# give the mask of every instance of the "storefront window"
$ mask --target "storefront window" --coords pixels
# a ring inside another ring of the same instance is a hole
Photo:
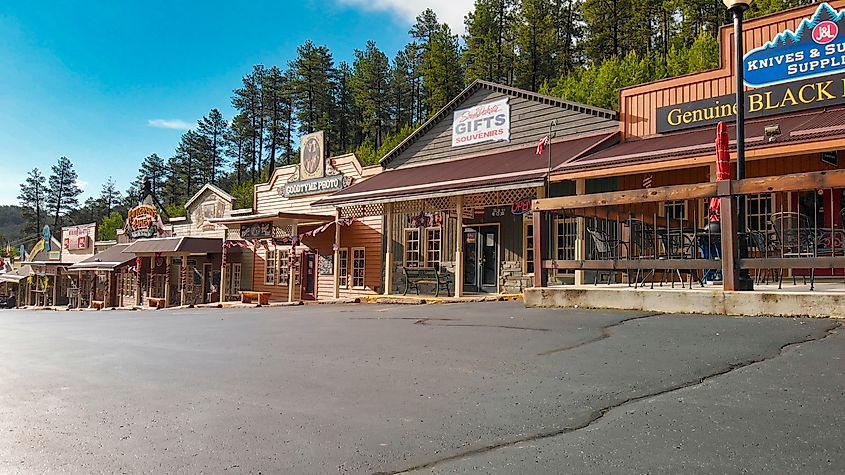
[[[668,201],[664,202],[664,215],[667,219],[674,220],[686,220],[686,212],[687,202],[684,200],[676,200],[674,201]]]
[[[340,288],[348,288],[348,248],[342,248],[338,250],[339,267],[338,265],[339,273],[338,277],[339,283]]]
[[[404,242],[405,256],[404,263],[405,267],[421,267],[420,256],[420,236],[419,229],[414,229],[406,229],[405,232],[405,244]]]
[[[426,228],[426,265],[429,267],[433,267],[440,264],[441,250],[441,229],[439,228]]]
[[[756,231],[763,231],[767,230],[773,207],[772,202],[772,195],[768,193],[762,194],[748,195],[746,209],[746,225],[749,230]]]
[[[524,272],[528,274],[533,274],[534,270],[534,246],[533,223],[526,223],[524,230],[524,245],[525,267]]]
[[[278,269],[278,285],[288,285],[289,279],[289,251],[277,251]]]
[[[275,278],[277,265],[276,254],[276,250],[269,250],[267,252],[265,264],[265,283],[270,285],[275,284]]]
[[[365,284],[364,274],[365,275],[365,248],[353,248],[353,264],[352,268],[353,272],[352,279],[352,284],[353,288],[363,288]]]

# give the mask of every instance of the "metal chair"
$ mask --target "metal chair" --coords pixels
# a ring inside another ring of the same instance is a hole
[[[783,257],[800,258],[815,257],[821,255],[829,255],[829,249],[824,249],[819,247],[820,236],[816,229],[811,226],[809,217],[796,212],[778,212],[771,215],[770,220],[777,242],[777,252]],[[814,290],[814,268],[810,267],[810,290]],[[793,271],[793,285],[797,284]],[[805,284],[806,284],[806,276],[802,276]],[[778,288],[782,288],[782,278]]]
[[[630,231],[630,249],[629,258],[634,259],[656,259],[658,256],[653,229],[641,220],[632,218],[628,220]],[[639,279],[643,268],[638,264],[636,274],[634,280],[635,288],[646,281],[649,277],[653,277],[656,270],[653,268],[643,275],[642,280]]]
[[[624,247],[627,255],[627,243],[617,239],[612,239],[608,237],[607,233],[588,227],[587,231],[591,237],[594,245],[589,257],[592,260],[607,260],[618,261],[624,257],[621,251]],[[610,285],[610,275],[621,271],[616,269],[607,271],[597,271],[594,280],[594,285],[597,285],[601,276],[606,276],[607,283]]]

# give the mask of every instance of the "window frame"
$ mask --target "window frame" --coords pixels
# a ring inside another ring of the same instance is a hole
[[[276,279],[277,265],[276,249],[266,250],[265,257],[264,281],[264,285],[276,285]]]
[[[422,251],[423,249],[421,237],[420,228],[405,228],[403,231],[403,265],[406,267],[424,267],[424,263]],[[416,242],[417,246],[415,250],[409,250],[409,242]],[[416,253],[416,260],[410,260],[408,256],[412,253]],[[416,239],[409,239],[409,234],[416,234]],[[415,262],[417,265],[409,265],[409,262]]]
[[[366,288],[366,247],[352,247],[352,271],[351,288],[356,289],[362,289]],[[359,250],[361,253],[361,257],[360,261],[362,264],[360,268],[361,274],[359,278],[356,274],[358,260],[357,253]],[[356,279],[360,278],[360,285],[356,285]]]
[[[277,262],[277,286],[287,286],[289,283],[290,264],[289,266],[290,250],[277,250],[276,260]]]
[[[533,220],[524,220],[523,225],[523,267],[522,265],[523,274],[527,276],[534,276],[534,269],[536,268],[534,254],[534,244],[533,227],[534,225]],[[531,257],[529,260],[529,251],[531,253]],[[533,268],[529,270],[529,264]],[[530,247],[529,244],[529,239],[530,241]]]
[[[340,288],[348,289],[350,285],[349,272],[349,248],[343,247],[338,249],[338,284]]]

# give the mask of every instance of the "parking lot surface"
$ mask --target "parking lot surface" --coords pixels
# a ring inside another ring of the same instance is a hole
[[[843,473],[843,422],[845,341],[835,320],[674,315],[568,309],[527,309],[514,302],[422,306],[332,305],[251,309],[201,309],[131,312],[64,312],[0,311],[0,473],[391,473]]]

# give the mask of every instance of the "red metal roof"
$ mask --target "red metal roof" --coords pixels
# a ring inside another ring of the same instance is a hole
[[[531,183],[543,180],[548,170],[548,155],[536,156],[536,146],[486,155],[387,170],[319,201],[315,202],[314,206],[324,206],[366,202],[401,200],[432,194],[467,192],[495,186],[508,186]],[[618,132],[606,132],[600,134],[552,143],[552,168],[616,139]]]
[[[710,153],[715,154],[715,125],[705,128],[626,141],[595,153],[574,158],[556,167],[552,172],[559,176],[571,172],[622,166],[641,163],[655,163],[674,159],[704,155]],[[845,106],[821,110],[816,110],[754,119],[746,121],[746,149],[761,149],[777,147],[782,144],[808,142],[823,138],[845,136]],[[765,137],[764,128],[775,124],[779,125],[781,133],[771,142]],[[735,126],[732,121],[727,129],[731,143],[730,150],[735,150]]]

